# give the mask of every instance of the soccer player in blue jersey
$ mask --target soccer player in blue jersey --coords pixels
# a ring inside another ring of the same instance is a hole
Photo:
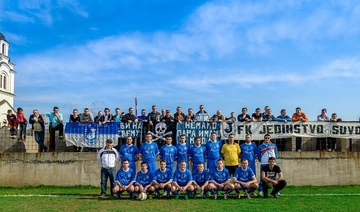
[[[196,194],[196,190],[200,190],[201,191],[201,195],[206,198],[206,194],[208,190],[209,176],[209,174],[207,170],[205,170],[205,166],[203,162],[199,162],[196,169],[193,170],[192,175],[195,192],[194,193],[194,197]]]
[[[189,168],[189,161],[190,145],[186,143],[186,137],[183,133],[180,137],[180,141],[178,145],[177,143],[176,149],[177,147],[177,160],[178,162],[183,161],[187,162],[186,163],[186,167]],[[179,162],[177,165],[177,169],[179,169]]]
[[[194,190],[194,186],[191,184],[193,183],[192,176],[191,172],[187,169],[186,165],[186,161],[181,161],[180,164],[180,168],[175,171],[173,175],[173,184],[171,188],[172,193],[176,194],[175,195],[175,198],[178,199],[181,192],[185,192],[186,190],[185,199],[189,199],[189,195],[193,195]]]
[[[122,145],[120,148],[120,152],[119,152],[122,162],[126,159],[128,159],[130,163],[130,167],[136,174],[136,160],[137,160],[139,156],[139,152],[138,148],[134,145],[133,144],[133,140],[131,136],[128,136],[126,139],[126,144]]]
[[[240,198],[240,189],[244,191],[247,197],[247,198],[251,199],[250,194],[254,192],[258,187],[257,180],[253,171],[248,165],[248,160],[244,158],[241,162],[241,166],[237,168],[233,178],[233,182],[235,187],[236,194],[236,198]]]
[[[122,166],[118,171],[116,175],[115,182],[116,184],[114,188],[113,189],[113,193],[119,197],[120,198],[122,194],[122,192],[127,191],[130,195],[130,197],[131,199],[134,191],[134,187],[133,185],[135,181],[135,172],[133,169],[129,168],[130,162],[128,159],[124,159],[122,163]]]
[[[252,136],[251,134],[247,134],[245,137],[245,143],[244,143],[240,145],[241,151],[241,160],[247,159],[249,165],[248,165],[253,171],[256,176],[256,158],[258,155],[258,150],[256,144],[252,142]]]
[[[228,199],[229,194],[234,190],[234,186],[231,182],[231,178],[229,172],[225,167],[224,169],[224,163],[222,159],[218,159],[216,171],[210,173],[209,188],[209,189],[212,194],[214,199],[217,199],[217,194],[219,189],[220,190],[225,191],[224,198],[224,199]]]
[[[270,134],[265,134],[264,137],[264,142],[260,145],[258,147],[258,159],[260,163],[261,161],[260,174],[261,175],[262,168],[267,165],[268,165],[268,160],[270,157],[274,157],[276,159],[278,156],[278,152],[276,144],[272,143],[270,139],[272,139],[271,138]],[[260,196],[263,196],[264,194],[263,192],[262,181],[260,181],[259,188],[259,192]]]
[[[153,184],[155,188],[155,192],[157,196],[160,196],[159,189],[163,189],[164,191],[163,196],[165,196],[169,197],[171,188],[171,184],[173,180],[173,171],[167,168],[167,164],[165,160],[161,160],[160,163],[160,168],[156,170],[153,179]]]
[[[210,140],[207,142],[206,147],[207,165],[208,171],[211,173],[215,172],[217,168],[217,161],[219,160],[220,156],[220,151],[222,146],[220,141],[217,140],[217,136],[216,132],[213,132],[212,131]]]
[[[147,192],[150,194],[154,192],[155,190],[154,186],[152,186],[153,178],[153,174],[148,170],[148,166],[146,162],[142,162],[141,165],[141,171],[138,172],[136,176],[135,184],[135,188],[134,188],[136,195],[137,195],[142,192]]]
[[[205,157],[206,147],[202,145],[201,144],[201,137],[197,136],[195,138],[195,144],[190,150],[190,154],[189,156],[192,162],[192,171],[193,173],[196,169],[197,171],[197,166],[200,162],[204,164],[205,167]]]
[[[166,144],[161,147],[160,150],[160,157],[161,159],[166,161],[166,168],[170,170],[172,174],[174,171],[174,161],[176,157],[177,159],[177,149],[176,147],[172,145],[172,137],[173,136],[169,135],[167,136],[166,137]]]
[[[142,161],[146,162],[148,165],[148,169],[153,175],[156,170],[156,159],[159,154],[159,152],[158,145],[154,142],[152,141],[152,137],[151,133],[148,133],[146,136],[146,142],[142,143],[140,149],[140,154],[142,157]]]

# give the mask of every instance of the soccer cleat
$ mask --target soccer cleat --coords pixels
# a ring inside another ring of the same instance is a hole
[[[247,198],[250,199],[251,199],[251,197],[249,193],[246,193]]]
[[[266,198],[268,198],[268,192],[264,192],[264,193],[263,197]]]
[[[228,194],[225,194],[224,197],[225,200],[227,200],[229,196]]]
[[[263,191],[260,191],[259,194],[259,196],[263,197],[264,195]]]
[[[278,198],[279,196],[278,197],[278,192],[274,191],[272,191],[271,194],[274,198]]]
[[[162,196],[164,197],[168,196],[168,192],[166,191],[165,190]]]
[[[240,193],[236,193],[235,196],[236,199],[240,199],[241,197]]]
[[[213,199],[217,200],[215,199],[217,199],[217,194],[213,194]]]

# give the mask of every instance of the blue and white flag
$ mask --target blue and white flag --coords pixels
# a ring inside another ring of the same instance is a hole
[[[119,134],[118,127],[118,123],[113,122],[99,125],[98,123],[82,123],[72,122],[66,124],[65,131],[66,146],[72,146],[74,145],[80,147],[85,147],[100,148],[105,147],[107,139],[113,139],[113,146],[116,146],[118,143],[118,138]]]

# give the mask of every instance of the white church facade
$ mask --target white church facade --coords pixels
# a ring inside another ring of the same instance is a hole
[[[10,58],[8,54],[9,50],[9,44],[6,39],[4,35],[0,32],[0,126],[3,126],[5,122],[6,118],[7,111],[10,109],[14,112],[15,112],[14,108],[14,96],[15,98],[14,91],[15,73],[14,68],[15,64],[14,64],[10,62]]]

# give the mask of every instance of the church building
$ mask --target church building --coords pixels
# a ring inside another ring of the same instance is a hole
[[[0,126],[2,126],[7,122],[6,119],[7,110],[12,109],[14,114],[15,113],[15,109],[13,108],[14,104],[14,85],[15,75],[14,66],[16,65],[11,62],[8,54],[9,50],[9,44],[6,39],[4,35],[0,32]]]

